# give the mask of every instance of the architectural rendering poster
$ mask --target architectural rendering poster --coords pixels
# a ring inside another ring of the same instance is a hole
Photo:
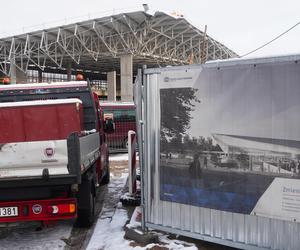
[[[256,67],[248,65],[238,68],[227,67],[223,69],[211,67],[204,68],[193,82],[192,87],[179,77],[173,79],[174,85],[170,84],[170,80],[173,73],[169,71],[169,77],[161,77],[160,88],[161,121],[160,162],[160,196],[161,200],[238,213],[249,214],[280,218],[291,220],[300,219],[300,74],[299,65],[293,64],[281,65],[280,70],[276,65],[270,66],[259,65]]]

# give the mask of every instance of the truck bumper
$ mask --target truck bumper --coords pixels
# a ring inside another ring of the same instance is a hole
[[[49,221],[76,218],[77,214],[77,200],[74,198],[61,198],[57,199],[39,200],[22,201],[0,202],[0,223],[13,222],[38,221]]]

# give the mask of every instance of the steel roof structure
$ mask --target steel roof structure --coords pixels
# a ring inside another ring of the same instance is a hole
[[[191,60],[195,63],[200,63],[201,49],[205,48],[205,60],[224,59],[238,56],[238,55],[219,42],[208,36],[205,37],[204,33],[195,27],[183,18],[177,18],[162,12],[157,12],[151,15],[143,11],[136,12],[124,13],[52,28],[0,39],[0,71],[6,75],[10,74],[10,64],[15,64],[16,68],[24,72],[30,69],[39,69],[44,70],[49,69],[65,70],[70,63],[73,69],[79,69],[94,72],[120,71],[120,56],[126,54],[132,54],[134,71],[146,63],[149,67],[186,64]],[[201,45],[205,42],[206,46]]]

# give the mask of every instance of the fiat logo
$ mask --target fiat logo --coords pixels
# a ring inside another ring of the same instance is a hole
[[[42,206],[38,204],[36,204],[32,206],[32,210],[34,214],[40,214],[42,211]]]
[[[45,155],[48,157],[52,157],[54,154],[55,153],[53,148],[46,148],[45,151]]]

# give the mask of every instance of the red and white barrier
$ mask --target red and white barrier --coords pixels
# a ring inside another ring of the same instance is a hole
[[[136,165],[136,134],[134,131],[130,130],[129,132],[128,130],[128,161],[129,179],[129,191],[130,195],[134,195],[135,194],[137,190]]]

